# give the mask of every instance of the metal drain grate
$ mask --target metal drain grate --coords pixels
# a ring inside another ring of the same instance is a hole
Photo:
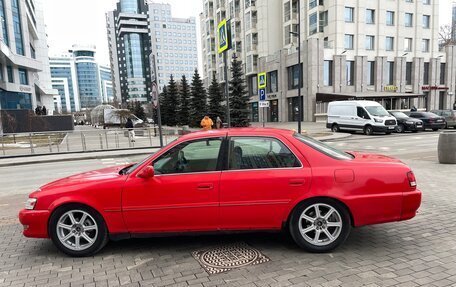
[[[237,268],[264,263],[271,260],[256,249],[251,247],[245,243],[233,243],[235,244],[222,245],[199,251],[192,252],[192,255],[209,274],[215,274],[225,272]]]

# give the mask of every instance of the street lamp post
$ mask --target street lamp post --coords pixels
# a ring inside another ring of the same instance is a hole
[[[300,0],[298,0],[297,3],[298,17],[298,21],[297,32],[295,32],[291,31],[290,34],[297,36],[298,42],[298,75],[299,79],[298,84],[298,116],[298,133],[301,134],[302,130],[301,121],[303,118],[303,104],[301,92],[302,86],[302,76],[301,55],[301,25],[300,16],[301,12],[300,5]]]

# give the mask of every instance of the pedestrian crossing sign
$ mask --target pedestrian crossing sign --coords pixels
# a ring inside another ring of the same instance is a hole
[[[265,89],[267,84],[266,79],[266,74],[264,71],[263,73],[259,73],[258,76],[258,89]]]
[[[219,23],[218,28],[218,40],[219,38],[218,52],[219,54],[229,49],[230,45],[229,33],[229,24],[226,19],[224,19]]]

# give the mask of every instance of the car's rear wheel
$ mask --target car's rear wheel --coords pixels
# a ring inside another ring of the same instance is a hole
[[[368,125],[368,127],[367,125],[364,129],[364,134],[367,135],[372,135],[374,131],[373,132],[373,127]]]
[[[333,124],[331,128],[332,132],[337,133],[335,132],[340,132],[340,128],[339,128],[338,124]]]
[[[403,124],[399,124],[396,128],[396,132],[399,133],[403,133],[405,130],[405,128]]]
[[[295,242],[302,248],[310,252],[328,252],[334,249],[343,243],[347,238],[350,232],[351,226],[351,221],[350,216],[346,208],[340,203],[331,199],[313,199],[302,203],[296,207],[291,217],[289,224],[290,232]]]
[[[53,242],[59,250],[71,256],[78,257],[90,256],[96,253],[104,247],[108,241],[108,232],[104,221],[101,215],[91,208],[81,205],[72,204],[58,208],[51,216],[49,223],[49,234]]]

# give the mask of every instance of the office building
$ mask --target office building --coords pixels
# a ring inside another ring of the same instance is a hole
[[[112,79],[110,69],[104,66],[99,65],[95,59],[96,47],[92,46],[74,45],[68,52],[58,56],[50,58],[50,62],[53,87],[58,90],[59,97],[55,97],[54,103],[60,112],[66,113],[75,112],[95,107],[102,103],[113,102]]]
[[[439,0],[359,1],[354,0],[316,1],[300,1],[301,16],[298,20],[298,0],[271,1],[267,0],[203,0],[203,11],[200,15],[203,63],[206,81],[214,72],[223,82],[223,59],[216,51],[218,42],[216,29],[218,22],[225,18],[230,18],[233,46],[228,55],[230,60],[234,54],[244,63],[244,70],[251,99],[251,117],[253,121],[263,120],[258,104],[257,73],[266,72],[268,83],[266,93],[270,106],[266,112],[266,121],[295,121],[299,119],[298,91],[299,85],[299,62],[302,63],[303,118],[308,122],[325,118],[327,102],[340,99],[372,99],[380,102],[388,109],[406,110],[413,106],[422,109],[448,108],[454,100],[455,80],[456,66],[453,59],[454,50],[452,46],[438,50]],[[298,62],[298,45],[296,36],[300,22],[301,58]]]
[[[57,94],[56,90],[52,89],[50,75],[48,54],[47,37],[45,29],[42,0],[0,0],[0,16],[1,20],[0,37],[0,109],[27,109],[34,110],[37,105],[46,106],[49,114],[53,114],[53,95]]]

